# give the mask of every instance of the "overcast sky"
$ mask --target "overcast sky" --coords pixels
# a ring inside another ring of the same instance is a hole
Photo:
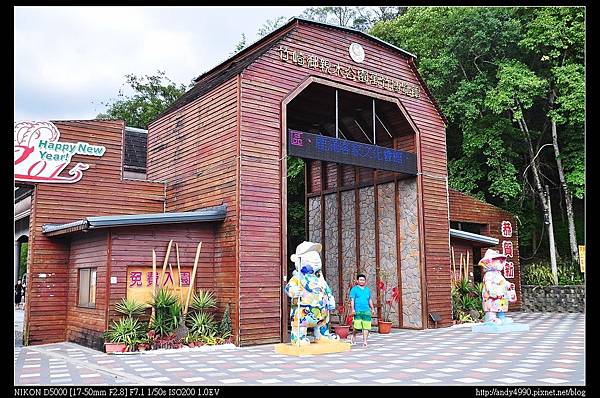
[[[287,19],[301,14],[305,7],[212,7],[14,7],[14,94],[15,98],[14,121],[29,120],[55,120],[92,119],[106,108],[101,103],[116,97],[120,88],[124,86],[126,74],[155,75],[157,70],[165,71],[167,76],[176,83],[188,84],[193,79],[226,59],[245,34],[247,45],[259,39],[257,32],[267,20],[283,16]]]

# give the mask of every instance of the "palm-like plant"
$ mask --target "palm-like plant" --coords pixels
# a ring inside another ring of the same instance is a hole
[[[121,302],[115,305],[115,310],[129,318],[138,317],[144,313],[147,305],[138,302],[132,299],[123,298]]]
[[[164,336],[169,334],[178,327],[182,314],[182,308],[178,298],[166,289],[159,289],[153,298],[152,305],[155,309],[155,316],[150,327],[160,336]]]
[[[110,326],[108,331],[104,333],[104,336],[107,341],[117,343],[129,343],[137,339],[142,338],[146,331],[144,324],[133,318],[129,317],[125,317],[113,322]]]
[[[214,315],[200,311],[190,316],[188,320],[188,324],[192,333],[202,335],[206,335],[212,333],[216,333],[217,326],[213,316]]]
[[[192,301],[189,305],[194,309],[200,311],[210,308],[216,308],[216,300],[214,296],[212,291],[208,290],[199,289],[194,295]]]

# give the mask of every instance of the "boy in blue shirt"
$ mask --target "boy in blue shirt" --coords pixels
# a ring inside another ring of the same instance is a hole
[[[371,328],[371,317],[374,310],[374,305],[371,296],[370,289],[366,285],[366,275],[361,273],[357,275],[357,285],[353,286],[350,291],[349,296],[351,300],[351,304],[353,319],[353,332],[351,340],[352,344],[354,344],[356,335],[358,330],[363,330],[363,346],[367,347],[367,341],[369,332]]]

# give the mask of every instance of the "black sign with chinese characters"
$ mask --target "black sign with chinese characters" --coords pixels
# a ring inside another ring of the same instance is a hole
[[[288,133],[288,154],[299,157],[360,166],[403,173],[417,176],[416,155],[412,153],[395,149],[340,139],[322,135],[318,135],[290,129]]]

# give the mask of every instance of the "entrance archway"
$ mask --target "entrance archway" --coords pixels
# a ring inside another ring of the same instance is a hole
[[[322,254],[325,276],[334,293],[337,304],[346,297],[358,271],[367,273],[369,286],[377,294],[378,316],[380,316],[381,299],[376,283],[383,279],[399,288],[401,299],[393,319],[396,327],[421,329],[426,324],[424,274],[419,235],[422,219],[417,197],[416,164],[414,173],[384,170],[311,158],[305,160],[304,239],[321,242],[324,249]],[[288,153],[287,139],[289,130],[303,131],[312,137],[319,136],[330,137],[338,142],[357,143],[403,151],[416,155],[418,131],[402,105],[396,98],[388,97],[310,76],[282,102],[282,148]],[[289,243],[283,247],[282,271],[285,281],[293,269],[288,253],[293,251],[297,243],[288,240],[287,180],[282,181],[284,195],[282,227],[283,241]],[[283,295],[282,340],[287,341],[289,303],[287,297]]]

